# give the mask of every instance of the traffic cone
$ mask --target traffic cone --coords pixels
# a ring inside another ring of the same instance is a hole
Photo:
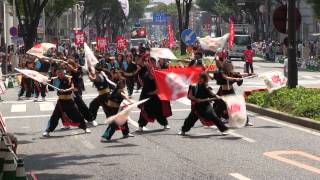
[[[8,83],[7,87],[10,88],[14,88],[13,82],[11,77],[8,78]]]
[[[26,171],[25,173],[24,163],[23,159],[20,159],[20,157],[17,161],[16,177],[16,180],[27,180]]]
[[[3,174],[2,179],[7,180],[14,180],[16,177],[16,169],[17,165],[15,163],[15,158],[13,153],[9,151],[7,151],[5,156],[3,169],[3,173],[1,174]]]

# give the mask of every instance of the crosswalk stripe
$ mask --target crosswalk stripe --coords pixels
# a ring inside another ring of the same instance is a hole
[[[177,100],[179,102],[185,105],[191,105],[191,102],[188,98],[184,97],[185,98],[181,98]]]
[[[13,104],[11,107],[11,112],[26,112],[26,104]]]
[[[316,77],[308,76],[304,75],[306,76],[302,76],[303,79],[307,79],[312,80],[316,79]]]
[[[54,106],[52,102],[41,102],[39,103],[40,111],[53,111],[54,110]]]

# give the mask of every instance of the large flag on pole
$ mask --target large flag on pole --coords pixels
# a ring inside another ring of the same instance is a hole
[[[151,48],[150,55],[152,57],[160,58],[165,59],[176,60],[177,58],[172,51],[168,48]]]
[[[286,86],[287,80],[287,78],[282,74],[284,73],[279,72],[275,71],[277,72],[267,72],[260,75],[259,74],[259,78],[262,78],[264,81],[266,85],[268,90],[270,93],[275,90],[279,89],[285,86]]]
[[[129,13],[129,1],[127,0],[118,0],[120,4],[125,16],[128,17]]]
[[[94,72],[94,67],[98,62],[98,61],[93,52],[89,47],[87,44],[88,43],[84,43],[85,59],[85,66],[89,71],[89,67],[91,71]]]
[[[39,72],[32,70],[25,69],[21,69],[15,68],[15,70],[16,70],[22,74],[38,82],[45,84],[47,84],[48,80],[48,77],[39,73]]]
[[[219,49],[221,49],[226,46],[225,45],[230,35],[229,33],[228,33],[224,35],[224,36],[216,38],[212,38],[209,36],[202,38],[200,38],[198,39],[200,43],[201,48],[205,50],[209,50],[215,52],[219,51]]]
[[[171,22],[169,22],[168,25],[168,33],[169,47],[170,49],[173,48],[174,44],[174,34]]]
[[[234,43],[235,35],[234,19],[234,18],[232,15],[230,18],[230,31],[229,44],[229,48],[232,48]]]
[[[150,99],[144,99],[144,100],[133,103],[134,104],[129,105],[126,107],[121,111],[115,115],[110,117],[106,120],[106,123],[109,124],[114,121],[119,125],[121,126],[122,125],[127,121],[132,110],[134,108],[141,104],[142,104],[149,100]]]
[[[35,56],[39,58],[45,58],[47,57],[43,55],[48,52],[50,48],[56,48],[56,45],[51,43],[42,43],[40,44],[35,44],[31,49],[27,51],[27,54]]]
[[[155,70],[154,73],[155,78],[158,91],[158,95],[161,100],[176,100],[183,97],[187,96],[189,87],[192,84],[196,83],[198,79],[199,74],[202,72],[202,68],[193,67],[191,68],[187,67],[189,68],[184,68],[165,70]]]
[[[234,128],[240,128],[244,127],[247,121],[247,116],[246,105],[244,96],[240,95],[232,95],[230,96],[223,96],[222,98],[225,102],[227,106],[227,108],[229,119],[228,123],[229,127]]]

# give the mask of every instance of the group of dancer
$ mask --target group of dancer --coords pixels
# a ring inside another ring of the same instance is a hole
[[[141,111],[138,121],[139,127],[138,132],[143,132],[148,123],[156,121],[162,126],[164,130],[170,129],[168,122],[168,117],[172,116],[170,101],[160,100],[157,94],[157,86],[155,82],[154,70],[168,68],[167,60],[150,57],[150,49],[141,47],[138,51],[132,48],[131,52],[119,53],[115,58],[108,54],[97,56],[99,61],[94,68],[88,68],[88,77],[98,91],[97,96],[87,106],[82,97],[82,93],[84,89],[83,71],[77,58],[69,57],[64,62],[57,62],[39,59],[37,70],[45,75],[51,67],[55,67],[54,73],[51,72],[50,80],[52,84],[58,88],[57,93],[58,99],[43,136],[48,137],[57,127],[61,118],[64,129],[68,129],[72,126],[77,126],[86,133],[92,132],[87,128],[87,123],[97,126],[97,113],[100,106],[102,107],[106,118],[116,115],[124,101],[128,105],[133,103],[132,98],[135,83],[138,89],[142,86],[142,89],[139,100],[149,99],[144,103],[138,106]],[[206,126],[216,125],[222,135],[228,135],[228,128],[226,124],[228,117],[226,103],[219,97],[225,95],[234,94],[233,83],[241,85],[243,81],[241,73],[235,73],[231,62],[220,56],[216,61],[218,69],[215,73],[209,74],[204,71],[200,74],[196,85],[191,85],[189,89],[188,96],[192,103],[191,111],[186,118],[179,134],[184,135],[192,128],[198,119]],[[121,130],[124,138],[133,137],[134,135],[130,133],[129,127],[127,122],[120,125],[113,121],[108,126],[102,135],[101,142],[107,142],[111,139],[116,130]],[[203,67],[201,51],[197,51],[189,66],[198,66]],[[31,97],[30,86],[26,85],[33,80],[23,77],[22,82],[22,88],[27,91],[26,98]],[[215,79],[220,88],[216,95],[208,84],[210,79]],[[40,94],[45,97],[46,84],[38,83],[39,93],[35,95],[36,99]],[[33,62],[27,60],[26,65],[26,69],[33,69]],[[20,99],[24,91],[21,91],[19,97]],[[246,125],[251,125],[248,121]]]

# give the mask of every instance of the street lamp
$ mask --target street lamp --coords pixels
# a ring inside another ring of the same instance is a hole
[[[77,1],[79,2],[74,5],[75,13],[75,30],[81,29],[81,19],[80,17],[84,9],[84,1]]]

